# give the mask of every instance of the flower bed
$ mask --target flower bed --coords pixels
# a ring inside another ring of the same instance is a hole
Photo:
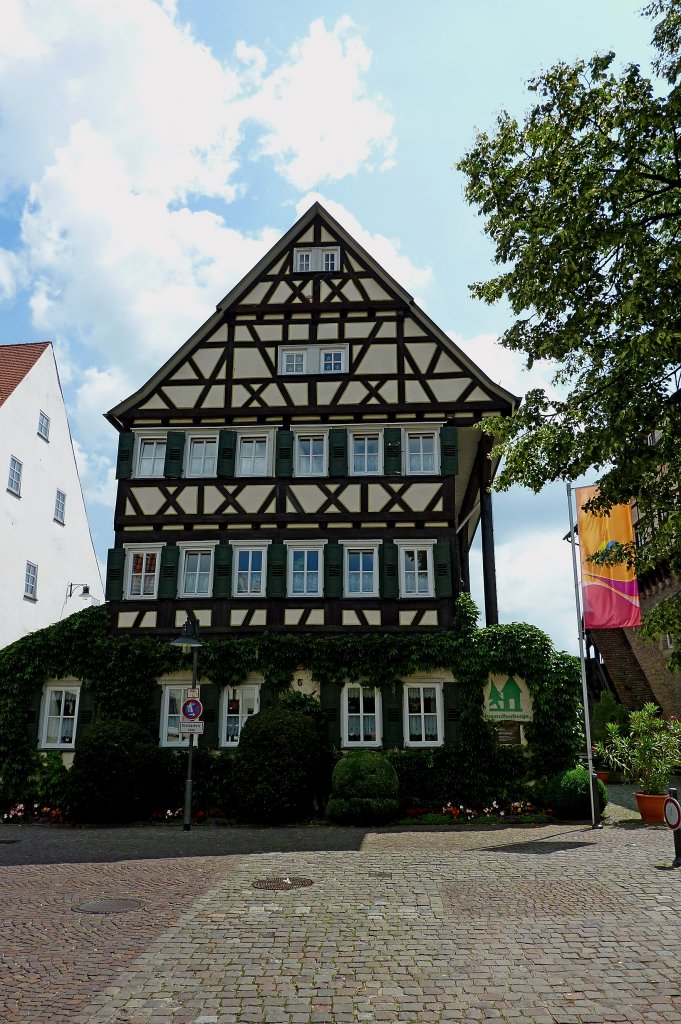
[[[400,824],[445,825],[483,824],[540,823],[551,821],[552,811],[539,809],[527,801],[516,801],[503,806],[493,800],[490,805],[480,808],[471,808],[462,804],[457,806],[449,802],[440,809],[420,807],[407,809],[406,818],[401,819]]]

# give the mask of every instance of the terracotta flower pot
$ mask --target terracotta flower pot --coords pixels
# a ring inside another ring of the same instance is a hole
[[[652,794],[634,793],[636,799],[639,812],[644,823],[655,824],[664,824],[664,803],[667,798],[666,794]]]
[[[610,780],[610,772],[606,770],[598,770],[596,774],[597,774],[597,778],[607,784]]]

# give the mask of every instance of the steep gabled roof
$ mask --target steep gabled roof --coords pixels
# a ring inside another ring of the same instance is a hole
[[[32,342],[34,343],[6,344],[0,344],[0,407],[6,401],[32,368],[44,351],[50,347],[51,342]]]

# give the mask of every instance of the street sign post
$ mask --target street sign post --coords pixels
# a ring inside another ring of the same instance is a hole
[[[671,866],[675,868],[681,866],[681,803],[679,805],[677,789],[670,787],[668,790],[668,796],[664,806],[664,813],[665,819],[668,825],[673,831],[675,858]]]
[[[179,724],[179,731],[180,735],[190,735],[191,738],[195,735],[202,735],[204,732],[204,721],[181,721]]]

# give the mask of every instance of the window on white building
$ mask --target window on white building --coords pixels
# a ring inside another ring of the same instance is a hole
[[[126,597],[131,598],[154,598],[156,594],[160,554],[160,548],[146,549],[128,549],[126,561],[128,567],[127,588]]]
[[[257,596],[263,596],[265,592],[266,572],[266,548],[262,547],[257,548],[235,547],[234,558],[234,593],[236,597]]]
[[[284,374],[304,374],[306,371],[306,358],[307,354],[305,350],[282,350],[281,355],[281,372]]]
[[[380,434],[351,434],[352,454],[351,469],[352,475],[378,475],[381,471]]]
[[[238,476],[266,476],[268,471],[268,436],[254,437],[243,436],[239,438],[238,459]]]
[[[311,269],[311,253],[308,251],[298,251],[296,255],[296,270],[299,272],[309,272]]]
[[[329,272],[336,271],[339,267],[338,254],[339,256],[338,250],[334,249],[322,250],[322,266],[324,271]]]
[[[55,500],[54,515],[54,520],[61,524],[65,524],[65,510],[66,494],[58,489],[57,488]]]
[[[223,690],[221,697],[220,730],[219,742],[222,747],[234,747],[238,744],[243,727],[247,719],[259,711],[259,685],[241,685],[236,687],[228,687]]]
[[[24,597],[33,600],[37,600],[37,583],[38,565],[27,561],[25,571],[25,578]]]
[[[343,746],[379,746],[382,740],[381,721],[381,703],[380,692],[377,688],[356,684],[347,684],[342,691],[341,700],[341,729]]]
[[[164,474],[164,469],[166,449],[166,443],[165,439],[142,439],[140,443],[138,466],[138,476],[143,477],[162,477]]]
[[[406,474],[434,474],[436,470],[436,436],[434,432],[417,432],[407,431]]]
[[[441,744],[443,740],[442,683],[430,683],[426,684],[404,684],[404,728],[405,746],[436,746]]]
[[[289,545],[288,552],[288,596],[293,597],[317,597],[322,595],[322,582],[323,578],[322,567],[323,545],[310,546],[296,545]]]
[[[42,410],[39,413],[39,417],[37,433],[40,437],[46,441],[49,441],[50,419]]]
[[[345,371],[345,351],[342,349],[327,349],[320,352],[320,368],[322,373],[339,373]]]
[[[378,551],[377,546],[358,546],[345,546],[345,580],[344,593],[346,597],[363,597],[378,596]]]
[[[160,745],[167,747],[188,745],[188,735],[181,735],[179,727],[182,717],[182,705],[185,699],[187,689],[189,684],[177,685],[177,684],[163,686],[160,729]]]
[[[400,563],[400,591],[402,597],[430,597],[434,596],[432,553],[432,544],[419,546],[402,543],[398,543]]]
[[[73,686],[47,686],[44,691],[43,698],[40,731],[40,746],[44,748],[70,749],[74,748],[80,689],[78,685]]]
[[[307,435],[297,434],[296,439],[296,476],[321,476],[326,474],[326,435]]]
[[[23,466],[22,462],[15,457],[11,455],[10,462],[7,490],[19,497],[21,493],[21,485]]]
[[[183,550],[182,573],[180,590],[181,596],[207,596],[211,593],[212,570],[213,549],[188,549]]]
[[[216,476],[217,456],[217,438],[191,438],[189,444],[188,469],[188,475],[192,477]],[[151,475],[160,475],[156,473]]]

